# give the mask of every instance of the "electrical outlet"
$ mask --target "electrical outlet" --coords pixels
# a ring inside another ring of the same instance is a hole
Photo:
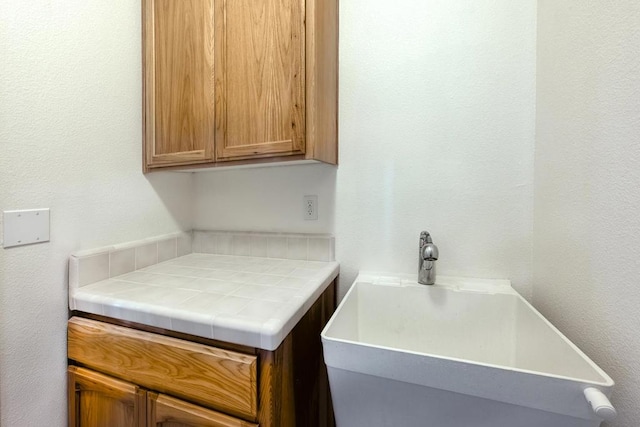
[[[303,198],[304,203],[303,208],[304,208],[303,215],[304,220],[318,220],[318,211],[317,213],[318,205],[318,199],[317,195],[305,195]]]

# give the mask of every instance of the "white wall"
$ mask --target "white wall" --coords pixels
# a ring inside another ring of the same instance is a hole
[[[0,6],[0,210],[51,207],[51,243],[0,250],[0,426],[66,426],[66,382],[67,258],[72,251],[162,234],[190,227],[191,207],[191,176],[187,174],[155,175],[145,178],[141,173],[141,110],[140,3],[75,0],[2,0]]]
[[[334,228],[335,190],[337,169],[333,166],[321,164],[305,164],[292,166],[271,166],[254,169],[219,170],[211,172],[199,172],[194,174],[194,227],[204,229],[243,230],[258,231],[284,231],[314,233],[332,233]],[[303,218],[303,195],[318,195],[318,220],[308,221]]]
[[[521,292],[530,296],[531,276],[534,126],[535,122],[535,69],[536,1],[526,1],[349,0],[340,2],[340,168],[305,166],[196,174],[194,225],[200,228],[335,232],[337,258],[341,263],[341,295],[360,269],[414,272],[417,268],[417,241],[421,229],[430,229],[440,250],[439,274],[510,278]],[[320,220],[316,223],[301,221],[303,194],[319,194]],[[329,216],[335,202],[335,219]]]
[[[534,304],[617,382],[613,401],[619,411],[619,418],[609,426],[630,427],[640,425],[640,342],[638,331],[640,324],[640,246],[638,242],[640,231],[640,5],[636,0],[621,0],[613,3],[540,0],[538,22],[537,138],[535,162]]]

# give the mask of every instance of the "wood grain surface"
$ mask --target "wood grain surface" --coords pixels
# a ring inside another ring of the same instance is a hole
[[[147,167],[154,167],[166,164],[201,162],[207,160],[212,161],[214,153],[215,116],[214,39],[214,0],[143,0],[144,101],[145,107],[144,127]]]
[[[255,420],[257,413],[257,357],[190,342],[77,317],[72,317],[68,324],[68,358],[97,370],[160,392],[166,393],[249,420]]]
[[[147,427],[257,427],[257,424],[250,423],[182,401],[169,396],[152,392],[147,392]]]
[[[305,0],[216,0],[216,11],[215,51],[216,59],[216,147],[217,161],[242,158],[304,153],[305,121],[305,37],[304,32]]]
[[[306,157],[332,164],[338,164],[338,39],[339,35],[338,24],[338,0],[307,0],[306,39]]]
[[[135,385],[114,379],[87,369],[71,366],[68,370],[68,381],[69,427],[143,427],[145,419],[145,392]]]
[[[267,161],[272,158],[283,160],[317,160],[331,164],[338,164],[338,0],[143,0],[143,170],[206,167]]]

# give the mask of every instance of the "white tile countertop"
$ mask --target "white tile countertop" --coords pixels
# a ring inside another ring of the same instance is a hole
[[[192,253],[92,283],[71,286],[71,281],[79,278],[70,276],[70,309],[76,310],[237,344],[269,350],[275,350],[321,294],[338,275],[340,265],[334,261],[314,261],[203,253]],[[113,271],[114,254],[122,250],[111,250],[110,266]],[[96,260],[88,260],[95,265]]]

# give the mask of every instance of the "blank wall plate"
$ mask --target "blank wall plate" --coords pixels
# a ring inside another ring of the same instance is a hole
[[[46,209],[21,210],[9,211],[3,211],[3,237],[4,235],[3,247],[6,248],[50,241],[50,211],[47,207]]]

